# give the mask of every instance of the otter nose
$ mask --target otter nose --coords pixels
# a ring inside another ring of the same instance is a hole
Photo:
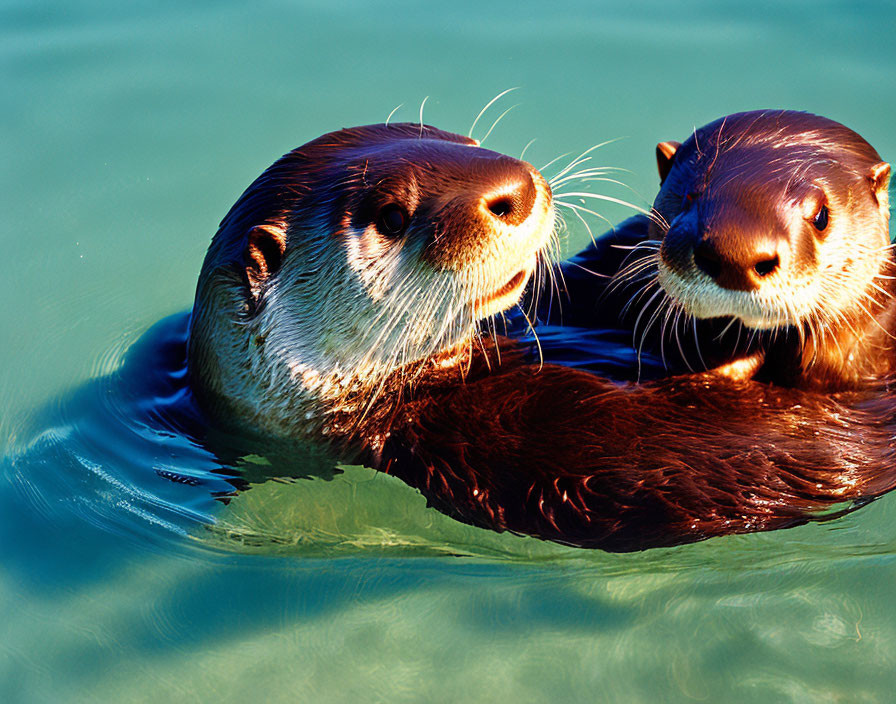
[[[536,188],[530,173],[520,165],[514,169],[514,175],[501,176],[499,185],[491,187],[482,196],[480,207],[488,216],[509,225],[520,225],[531,215],[536,198]]]
[[[760,242],[751,244],[740,239],[738,248],[727,248],[710,239],[704,239],[695,246],[693,253],[693,259],[695,266],[715,281],[721,288],[749,291],[758,289],[766,278],[781,268],[781,260],[776,247]]]

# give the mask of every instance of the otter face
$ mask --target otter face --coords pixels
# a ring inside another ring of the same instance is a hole
[[[199,282],[190,339],[190,369],[208,395],[254,409],[254,416],[287,417],[296,399],[331,398],[379,384],[389,374],[408,363],[435,357],[472,340],[477,321],[516,304],[555,226],[550,191],[542,176],[526,163],[480,148],[475,141],[421,125],[397,124],[355,128],[328,134],[284,156],[253,183],[225,218],[211,246]]]
[[[757,330],[792,326],[820,328],[847,320],[870,294],[889,259],[889,215],[887,193],[890,168],[860,136],[836,122],[804,113],[782,112],[756,112],[734,115],[707,125],[681,146],[671,142],[659,144],[657,151],[662,187],[653,209],[668,229],[652,224],[653,235],[662,240],[657,265],[659,282],[675,304],[697,318],[732,317]]]

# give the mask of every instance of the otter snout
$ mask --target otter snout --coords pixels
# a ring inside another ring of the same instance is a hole
[[[486,184],[486,191],[482,197],[479,210],[486,213],[486,217],[493,217],[505,225],[518,226],[527,220],[531,214],[536,200],[536,187],[528,167],[520,161],[496,169],[495,179],[498,185],[490,189]]]
[[[785,232],[780,229],[747,222],[743,216],[733,217],[728,213],[716,218],[702,217],[695,208],[693,212],[685,213],[674,220],[664,240],[661,252],[665,264],[682,277],[690,278],[702,275],[708,277],[720,288],[736,291],[756,291],[773,275],[781,271],[790,259],[791,246]]]
[[[530,257],[545,243],[551,199],[550,189],[541,174],[525,162],[485,150],[469,148],[456,154],[450,168],[443,167],[438,175],[446,195],[433,206],[437,209],[429,214],[429,220],[436,223],[423,257],[437,269],[461,270],[477,262],[494,258],[499,250],[531,250]],[[497,255],[504,259],[509,254]]]
[[[701,241],[694,247],[692,256],[694,265],[713,280],[720,287],[732,290],[750,291],[759,289],[764,280],[781,268],[781,258],[780,249],[783,243],[754,238],[755,241],[737,242],[738,235],[727,233],[721,237],[708,238]],[[738,246],[730,246],[733,240]]]

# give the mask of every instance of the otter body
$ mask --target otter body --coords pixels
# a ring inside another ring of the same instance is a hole
[[[313,441],[347,461],[359,461],[396,475],[419,490],[439,509],[469,523],[589,547],[624,551],[694,541],[718,535],[784,527],[810,521],[834,507],[855,506],[893,488],[896,478],[892,454],[893,408],[858,394],[827,398],[699,374],[645,386],[620,387],[594,375],[561,366],[529,364],[516,341],[484,335],[478,322],[515,304],[553,235],[554,220],[550,188],[531,165],[480,148],[474,141],[421,125],[380,125],[344,130],[321,137],[283,157],[250,186],[223,221],[211,245],[199,280],[188,342],[188,375],[199,403],[215,425],[284,443]]]
[[[627,551],[686,543],[723,535],[780,529],[840,516],[896,486],[893,449],[894,403],[886,395],[856,394],[824,395],[705,373],[674,377],[649,384],[620,386],[583,371],[552,365],[525,364],[513,342],[499,339],[498,349],[476,350],[463,384],[438,373],[428,375],[420,386],[400,392],[362,425],[363,461],[420,489],[433,506],[468,523],[497,530],[506,530],[582,547]]]
[[[784,111],[760,111],[730,115],[698,129],[685,143],[665,142],[656,147],[661,184],[651,215],[632,218],[560,267],[561,297],[541,310],[541,318],[566,325],[632,327],[639,347],[662,351],[674,370],[742,362],[727,370],[786,385],[829,390],[854,387],[868,379],[891,374],[896,358],[892,344],[896,323],[892,278],[896,270],[890,246],[888,188],[890,168],[864,139],[839,123],[810,114]]]

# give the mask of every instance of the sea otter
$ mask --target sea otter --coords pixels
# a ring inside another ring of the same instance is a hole
[[[650,214],[632,218],[559,267],[556,277],[561,294],[538,311],[542,321],[593,328],[626,326],[635,331],[635,344],[642,350],[660,351],[673,372],[722,365],[725,371],[786,385],[825,390],[848,388],[893,373],[895,360],[896,304],[893,297],[895,266],[890,243],[888,189],[890,167],[861,136],[835,121],[802,112],[764,110],[728,115],[697,130],[683,144],[662,141],[656,150],[661,187]]]
[[[513,305],[528,282],[554,229],[550,190],[540,173],[528,164],[479,147],[474,140],[415,123],[357,127],[325,135],[285,155],[252,183],[221,223],[206,256],[198,284],[189,339],[189,363],[196,393],[215,416],[264,433],[286,436],[314,433],[327,424],[326,415],[345,406],[361,414],[389,375],[424,359],[451,366],[461,348],[471,343],[476,322]]]
[[[316,442],[337,452],[343,461],[361,462],[393,474],[417,488],[438,508],[469,523],[589,547],[628,550],[700,540],[711,536],[797,525],[834,509],[851,508],[892,488],[896,480],[891,445],[893,413],[888,397],[854,394],[829,397],[697,374],[643,386],[619,386],[594,375],[561,366],[530,364],[515,341],[483,334],[477,322],[516,303],[553,234],[552,192],[531,165],[484,149],[471,140],[426,126],[403,124],[353,128],[326,135],[285,155],[250,185],[221,223],[201,271],[189,332],[187,377],[199,404],[213,425],[279,441]]]

